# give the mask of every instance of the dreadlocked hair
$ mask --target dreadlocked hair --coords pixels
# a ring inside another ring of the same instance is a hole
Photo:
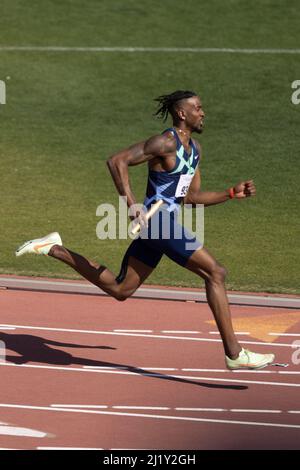
[[[178,90],[168,95],[162,95],[153,100],[158,102],[158,108],[154,115],[161,119],[165,122],[167,118],[169,113],[173,115],[174,113],[174,107],[177,102],[183,99],[186,99],[195,96],[197,96],[195,92],[189,91]]]

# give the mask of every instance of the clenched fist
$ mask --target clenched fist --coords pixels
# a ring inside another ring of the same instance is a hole
[[[256,192],[256,189],[253,180],[249,180],[247,181],[238,183],[234,188],[235,198],[243,198],[253,196],[255,196]]]

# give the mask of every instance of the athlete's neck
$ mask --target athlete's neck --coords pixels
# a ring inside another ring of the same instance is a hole
[[[182,136],[188,139],[188,141],[191,137],[191,131],[185,130],[182,129],[176,126],[174,126],[175,130]]]

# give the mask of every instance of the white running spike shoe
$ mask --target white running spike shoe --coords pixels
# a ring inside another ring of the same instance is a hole
[[[275,354],[263,354],[255,353],[245,349],[242,349],[239,354],[238,358],[234,359],[230,359],[229,357],[225,356],[225,361],[227,368],[231,370],[242,369],[261,369],[265,367],[273,362],[275,358]]]
[[[27,253],[39,254],[48,255],[50,250],[53,245],[58,245],[62,246],[62,241],[60,236],[58,232],[54,232],[45,236],[45,237],[28,241],[21,245],[15,252],[16,256],[20,256]]]

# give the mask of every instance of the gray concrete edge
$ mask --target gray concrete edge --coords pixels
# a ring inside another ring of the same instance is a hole
[[[28,278],[19,278],[0,276],[0,288],[5,289],[63,293],[108,296],[105,292],[91,284],[70,281]],[[135,298],[180,301],[187,301],[203,303],[207,303],[205,292],[173,288],[153,287],[145,287],[141,286],[131,297]],[[300,309],[300,297],[286,297],[282,296],[278,297],[270,295],[240,294],[234,294],[228,293],[229,301],[231,305],[240,305],[266,307]]]

